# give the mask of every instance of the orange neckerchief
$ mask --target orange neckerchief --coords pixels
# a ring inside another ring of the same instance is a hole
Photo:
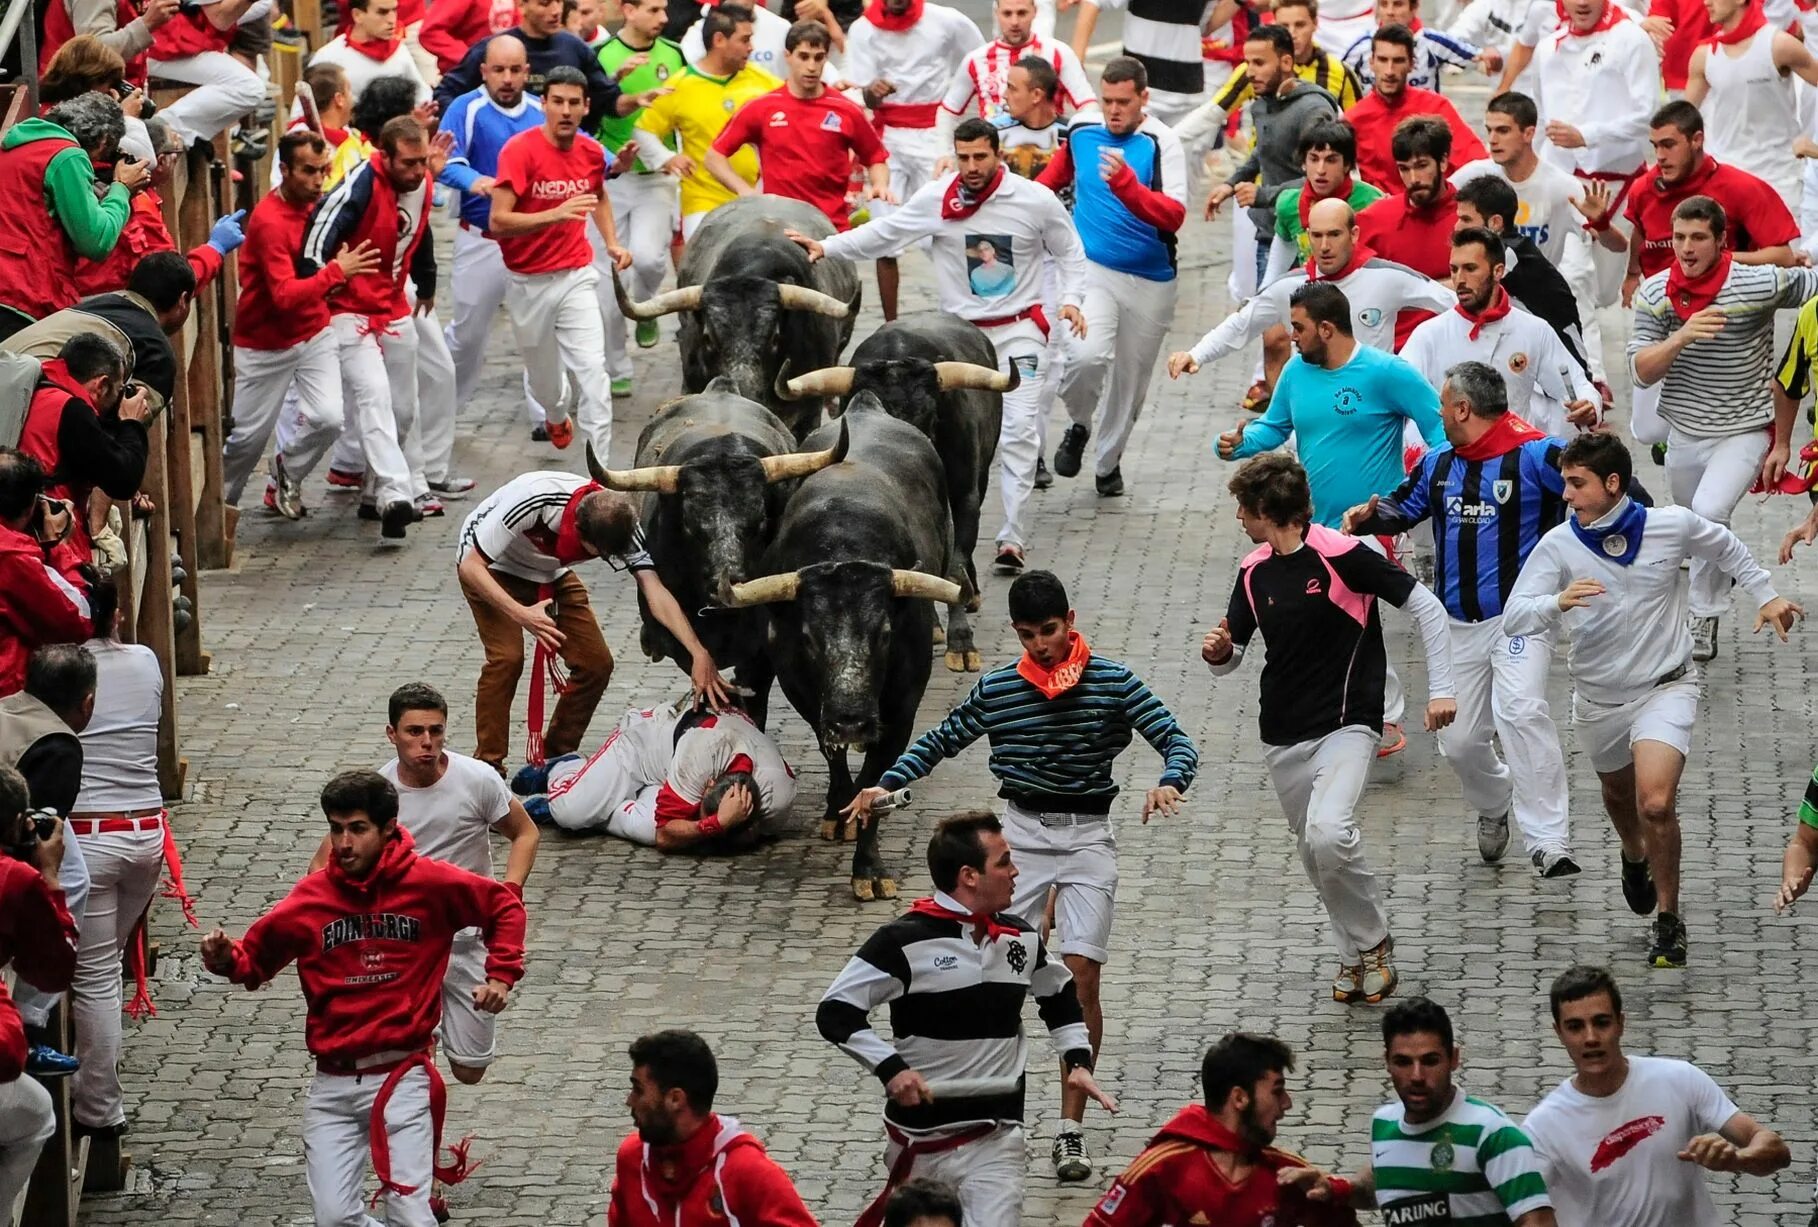
[[[1090,649],[1083,637],[1076,630],[1069,633],[1069,652],[1065,659],[1051,669],[1041,666],[1026,653],[1017,661],[1018,674],[1033,685],[1048,699],[1052,700],[1076,685],[1082,676],[1090,656]]]

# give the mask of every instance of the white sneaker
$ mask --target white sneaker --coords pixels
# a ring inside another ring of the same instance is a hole
[[[1693,643],[1692,658],[1695,662],[1707,662],[1715,658],[1718,649],[1716,637],[1719,620],[1717,617],[1706,617],[1694,616],[1689,619],[1688,624]]]
[[[1509,816],[1506,812],[1497,816],[1480,816],[1477,825],[1478,847],[1482,858],[1487,864],[1500,861],[1508,848],[1511,838]]]
[[[1057,1134],[1051,1152],[1051,1158],[1057,1179],[1064,1183],[1080,1182],[1091,1178],[1093,1167],[1086,1145],[1083,1131],[1073,1130]]]

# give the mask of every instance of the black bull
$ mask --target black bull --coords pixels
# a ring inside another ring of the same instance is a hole
[[[960,587],[946,577],[957,569],[941,461],[920,431],[889,416],[874,396],[860,394],[839,423],[821,427],[805,443],[809,448],[832,448],[843,430],[850,432],[846,459],[806,477],[789,500],[766,557],[768,574],[733,588],[734,605],[768,607],[771,623],[771,651],[777,679],[797,712],[814,728],[831,773],[821,834],[829,839],[839,828],[839,813],[861,787],[872,786],[908,745],[931,667],[928,648],[935,620],[930,601],[952,604],[960,599]],[[895,897],[895,878],[880,860],[875,821],[857,831],[852,870],[852,891],[860,900]],[[856,783],[846,760],[849,747],[863,748],[866,755]]]
[[[770,196],[741,197],[712,211],[687,245],[678,273],[678,287],[643,302],[631,302],[615,275],[615,287],[623,314],[640,321],[679,312],[678,338],[685,391],[700,392],[718,375],[731,380],[731,390],[768,406],[800,440],[820,422],[818,401],[783,401],[774,392],[779,370],[805,371],[833,365],[849,341],[861,298],[857,272],[849,261],[827,258],[811,264],[803,249],[783,235],[788,228],[820,240],[834,232],[826,216],[807,203]]]

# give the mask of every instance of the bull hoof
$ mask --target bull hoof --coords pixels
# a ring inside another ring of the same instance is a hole
[[[976,591],[974,591],[965,604],[965,608],[968,613],[978,613],[982,608],[982,594]]]
[[[875,887],[877,896],[882,899],[888,900],[897,898],[898,889],[896,881],[888,876],[875,879]]]
[[[967,668],[966,661],[969,654],[949,649],[944,655],[944,662],[947,669],[954,672],[965,672]]]
[[[932,642],[936,645],[940,645],[945,643],[947,638],[945,629],[938,623],[933,626],[932,635]]]
[[[965,664],[967,672],[980,672],[982,668],[982,655],[977,649],[965,653]]]
[[[850,882],[853,897],[860,902],[870,902],[875,900],[874,885],[872,879],[855,877]]]
[[[844,823],[841,829],[841,841],[847,843],[855,843],[858,837],[859,829],[856,819]]]
[[[819,832],[819,838],[824,841],[834,842],[838,840],[841,823],[836,820],[828,819],[821,822]]]

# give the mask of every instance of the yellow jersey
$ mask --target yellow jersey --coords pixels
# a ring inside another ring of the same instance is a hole
[[[636,126],[662,140],[673,134],[679,138],[682,153],[693,161],[694,171],[680,183],[680,209],[684,216],[708,211],[735,198],[706,168],[705,157],[713,141],[744,103],[780,88],[783,82],[768,72],[748,64],[729,78],[708,76],[692,64],[670,79],[671,92],[655,99],[640,115]],[[755,184],[760,174],[756,150],[747,145],[729,158],[732,166],[746,181]]]

